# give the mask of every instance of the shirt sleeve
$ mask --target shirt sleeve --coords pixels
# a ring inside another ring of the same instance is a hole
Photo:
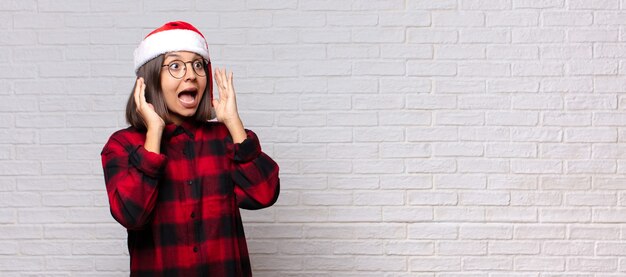
[[[235,183],[235,193],[239,207],[246,209],[259,209],[271,206],[276,202],[279,194],[279,168],[278,164],[261,150],[260,143],[255,133],[246,129],[247,138],[242,143],[233,143],[231,137],[227,137],[227,154],[233,163],[234,168],[232,176]]]
[[[166,156],[147,151],[142,145],[135,145],[124,139],[114,135],[103,148],[101,155],[104,174],[111,214],[120,224],[129,229],[139,229],[149,222],[158,194],[158,181],[166,161]]]

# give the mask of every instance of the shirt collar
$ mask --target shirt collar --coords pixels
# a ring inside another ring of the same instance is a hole
[[[167,124],[164,129],[163,134],[165,138],[170,139],[181,134],[187,134],[190,138],[194,139],[194,134],[197,129],[199,124],[193,120],[185,120],[179,125],[172,123]]]

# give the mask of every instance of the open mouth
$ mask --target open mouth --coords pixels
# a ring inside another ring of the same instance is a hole
[[[198,93],[197,89],[195,88],[189,88],[182,91],[178,93],[178,98],[182,105],[187,108],[190,108],[195,106],[195,100]]]

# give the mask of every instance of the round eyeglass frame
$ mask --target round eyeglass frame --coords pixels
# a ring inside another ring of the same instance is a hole
[[[200,77],[205,77],[206,75],[207,68],[210,64],[210,61],[205,59],[196,59],[194,60],[185,62],[181,60],[174,60],[170,62],[167,64],[162,65],[162,67],[167,67],[167,70],[172,77],[176,79],[181,79],[186,75],[187,67],[187,63],[191,63],[194,74],[195,74]],[[177,62],[182,63],[183,67],[181,71],[180,75],[178,78],[171,70],[171,65]],[[198,62],[196,61],[201,61],[203,65],[203,66],[200,72],[196,71],[199,70],[193,67],[193,63]]]

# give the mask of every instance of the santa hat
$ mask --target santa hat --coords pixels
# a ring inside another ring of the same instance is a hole
[[[210,60],[209,56],[208,45],[204,37],[199,30],[187,22],[179,21],[169,22],[149,33],[141,42],[134,52],[134,63],[135,73],[143,65],[147,62],[160,55],[168,52],[179,51],[187,51],[195,53],[201,56],[207,60]]]

